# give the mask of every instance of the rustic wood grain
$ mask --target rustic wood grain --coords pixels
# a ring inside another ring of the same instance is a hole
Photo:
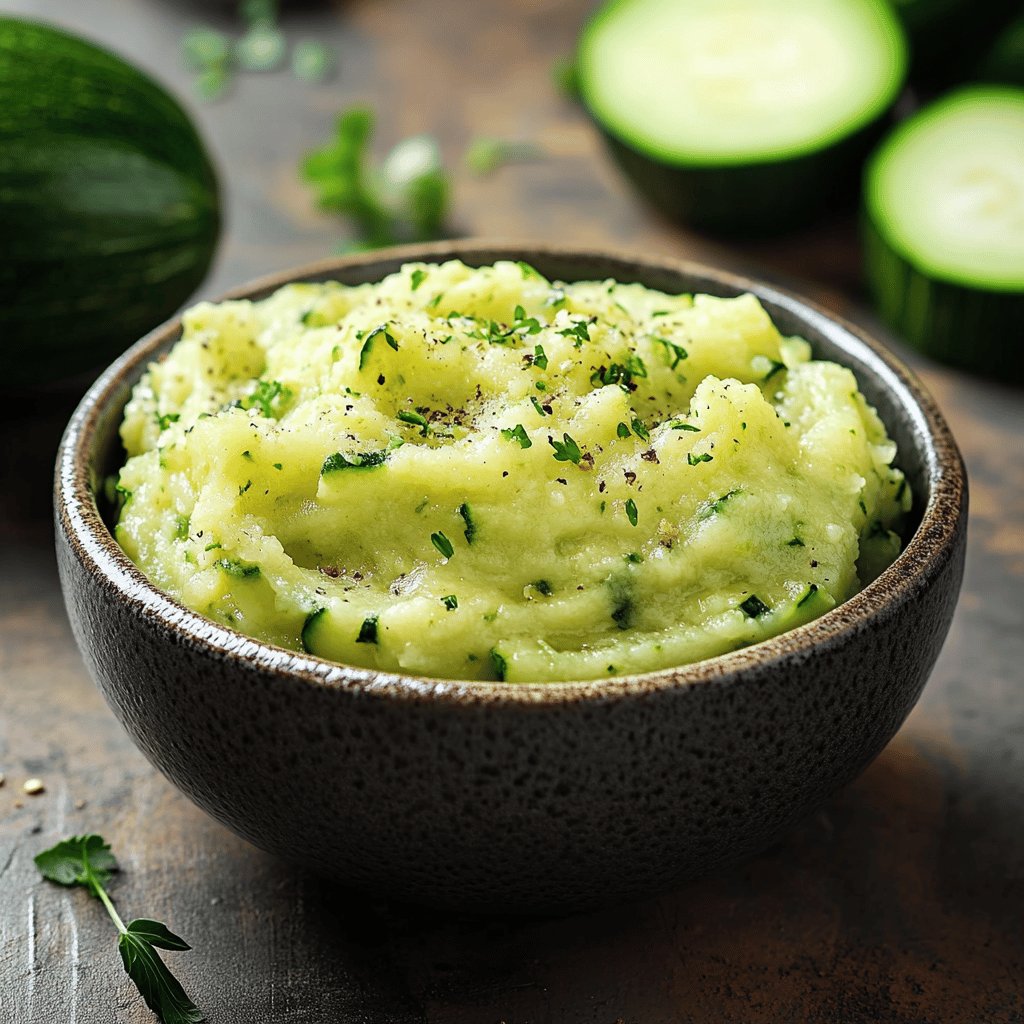
[[[163,918],[196,948],[168,958],[212,1021],[570,1024],[628,1022],[1024,1022],[1024,405],[1021,394],[915,361],[950,419],[969,463],[973,520],[964,592],[949,641],[918,710],[866,774],[760,858],[670,894],[626,907],[559,920],[466,919],[365,899],[289,869],[227,833],[180,797],[131,746],[93,688],[74,648],[58,591],[49,523],[51,460],[74,393],[5,397],[0,427],[0,733],[0,1021],[97,1024],[152,1021],[121,971],[108,921],[82,891],[65,892],[37,881],[31,855],[69,832],[100,831],[111,840],[125,868],[113,891],[126,912]],[[689,256],[780,279],[861,320],[855,224],[844,217],[788,240],[740,247],[700,238],[658,221],[622,183],[581,114],[550,85],[549,66],[567,51],[588,5],[582,0],[509,3],[450,0],[355,0],[330,6],[288,5],[288,34],[324,38],[340,52],[338,77],[314,88],[280,75],[244,76],[227,100],[195,108],[227,187],[228,231],[206,295],[256,275],[327,254],[345,237],[343,227],[315,213],[295,172],[296,157],[326,136],[336,112],[351,101],[371,101],[380,111],[383,140],[419,130],[438,134],[451,164],[475,133],[540,141],[546,158],[478,179],[458,170],[455,226],[463,233],[626,247]],[[125,51],[186,97],[190,86],[176,55],[180,33],[202,16],[224,21],[220,8],[165,0],[2,0],[0,10],[46,16]],[[19,791],[26,777],[41,776],[47,791],[31,798]]]

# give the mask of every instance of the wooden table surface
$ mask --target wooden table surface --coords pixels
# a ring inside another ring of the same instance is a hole
[[[0,772],[0,1021],[98,1024],[152,1020],[121,970],[109,921],[83,891],[65,891],[38,881],[32,854],[69,833],[99,831],[111,841],[124,869],[113,894],[127,914],[160,918],[192,942],[195,951],[168,959],[213,1022],[443,1022],[447,1024],[612,1024],[616,1022],[1024,1022],[1024,410],[1021,392],[971,380],[912,358],[951,421],[970,468],[972,503],[968,572],[952,632],[920,706],[869,771],[773,848],[751,862],[638,904],[560,920],[475,919],[442,915],[346,893],[255,850],[192,807],[135,751],[92,686],[73,643],[60,598],[51,542],[50,475],[55,447],[76,395],[4,396],[0,431]],[[281,74],[244,76],[227,99],[206,106],[194,100],[176,48],[183,30],[223,9],[197,0],[0,0],[0,9],[44,16],[104,40],[155,73],[190,102],[222,168],[229,217],[218,263],[202,292],[209,296],[258,274],[329,254],[344,238],[345,226],[315,212],[295,170],[298,157],[326,137],[338,110],[357,100],[379,109],[382,141],[423,130],[437,134],[453,167],[467,140],[477,134],[538,141],[546,158],[477,179],[457,169],[455,226],[459,233],[623,247],[702,259],[781,280],[870,325],[859,296],[859,261],[852,218],[783,241],[735,247],[699,238],[659,222],[623,185],[584,118],[550,84],[549,65],[568,50],[588,5],[582,0],[369,0],[285,8],[290,37],[317,36],[337,47],[340,71],[332,81],[312,87]],[[46,792],[29,798],[20,789],[30,775],[43,779]]]

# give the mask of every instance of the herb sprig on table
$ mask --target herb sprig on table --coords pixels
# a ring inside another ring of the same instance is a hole
[[[414,135],[398,142],[378,165],[370,160],[370,147],[376,120],[372,109],[354,106],[340,114],[333,137],[326,145],[306,155],[301,165],[302,176],[315,192],[318,205],[327,212],[339,214],[352,222],[358,239],[348,249],[365,249],[411,241],[428,241],[448,237],[447,220],[450,209],[452,174],[443,164],[437,139],[427,134]],[[468,168],[482,176],[509,162],[542,158],[543,152],[531,143],[482,138],[469,141],[464,159]],[[516,323],[508,333],[537,322]]]
[[[99,835],[72,836],[35,856],[34,862],[45,879],[67,887],[83,886],[102,902],[118,931],[118,947],[125,970],[150,1008],[164,1024],[200,1024],[207,1019],[191,1000],[160,958],[156,950],[185,951],[192,947],[161,923],[148,919],[134,919],[126,925],[115,908],[106,890],[106,885],[118,864],[106,841]]]

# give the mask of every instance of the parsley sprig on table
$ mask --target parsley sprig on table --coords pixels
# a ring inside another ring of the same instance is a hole
[[[363,245],[373,247],[411,240],[424,241],[441,237],[449,203],[449,178],[442,164],[436,141],[429,136],[419,135],[402,140],[390,152],[379,166],[371,166],[367,157],[375,123],[374,113],[366,107],[354,107],[340,114],[333,140],[323,147],[307,155],[302,165],[303,176],[316,191],[318,204],[322,209],[340,214],[352,220]]]
[[[94,834],[69,837],[35,856],[34,861],[44,878],[64,886],[86,888],[101,901],[119,933],[118,947],[125,970],[150,1008],[164,1024],[200,1024],[207,1019],[191,1000],[157,953],[157,948],[172,951],[186,951],[192,947],[161,923],[147,919],[135,919],[125,925],[106,891],[106,885],[118,864],[108,845],[102,837]]]

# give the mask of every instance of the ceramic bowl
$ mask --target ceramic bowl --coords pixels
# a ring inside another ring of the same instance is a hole
[[[150,761],[201,808],[256,845],[356,887],[447,908],[533,912],[566,910],[662,889],[758,850],[861,771],[893,736],[920,695],[948,630],[963,572],[967,497],[964,465],[946,423],[917,379],[876,341],[798,297],[756,281],[669,259],[466,241],[414,247],[332,260],[258,281],[231,296],[261,298],[286,282],[337,279],[350,284],[376,281],[411,260],[459,259],[478,265],[509,258],[527,260],[551,279],[636,281],[668,292],[757,293],[782,331],[809,339],[816,355],[849,365],[895,439],[916,500],[903,551],[895,563],[859,594],[817,620],[766,642],[694,665],[612,680],[515,685],[419,678],[340,665],[254,641],[186,608],[144,578],[112,538],[100,483],[123,459],[117,430],[129,392],[146,367],[179,337],[179,319],[161,326],[124,355],[90,389],[66,429],[55,472],[57,553],[68,613],[86,664],[115,714]]]

